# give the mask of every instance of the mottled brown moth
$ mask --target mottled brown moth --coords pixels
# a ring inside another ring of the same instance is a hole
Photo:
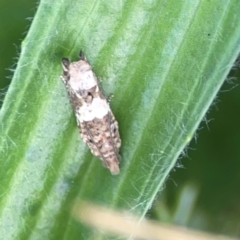
[[[93,71],[91,66],[84,55],[82,51],[79,52],[80,61],[72,62],[67,58],[62,58],[63,74],[62,79],[65,85],[69,95],[76,117],[81,136],[84,142],[88,145],[91,150],[92,154],[96,156],[102,160],[104,166],[110,169],[111,173],[115,175],[120,172],[119,165],[119,150],[121,145],[121,141],[118,128],[118,124],[110,108],[108,99],[104,95],[100,88],[98,80]]]

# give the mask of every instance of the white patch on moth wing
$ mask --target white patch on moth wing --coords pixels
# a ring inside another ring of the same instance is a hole
[[[79,114],[77,114],[77,117],[80,122],[88,121],[92,121],[95,118],[101,119],[108,114],[109,110],[110,112],[109,104],[108,104],[106,99],[96,98],[94,98],[91,104],[84,104],[79,110]]]
[[[111,145],[107,142],[106,142],[104,143],[103,144],[101,150],[104,152],[108,150],[113,146]]]
[[[90,65],[85,61],[78,61],[80,62],[75,62],[71,64],[70,64],[69,68],[68,72],[69,71],[70,78],[68,83],[74,91],[85,90],[91,89],[97,85],[97,80],[92,70]]]

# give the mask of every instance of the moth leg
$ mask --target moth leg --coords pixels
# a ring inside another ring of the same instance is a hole
[[[109,167],[106,162],[107,161],[102,161],[102,166],[105,168],[109,168]]]
[[[107,96],[107,101],[109,104],[112,100],[114,96],[113,94],[108,97]]]

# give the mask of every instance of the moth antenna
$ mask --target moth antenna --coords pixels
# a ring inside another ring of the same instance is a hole
[[[80,49],[79,56],[80,60],[84,60],[85,62],[86,58],[83,51],[81,50]]]
[[[67,58],[62,58],[62,64],[64,71],[68,71],[69,66],[70,64],[70,60]]]

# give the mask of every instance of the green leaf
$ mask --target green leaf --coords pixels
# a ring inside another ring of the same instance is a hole
[[[0,173],[1,178],[0,193],[0,235],[5,239],[87,239],[92,236],[97,238],[94,232],[76,221],[70,213],[74,199],[82,199],[118,209],[123,209],[143,217],[152,204],[178,157],[189,142],[216,95],[233,64],[240,50],[240,5],[237,0],[169,1],[104,1],[53,0],[41,1],[29,32],[22,44],[22,50],[18,65],[0,113],[0,160],[1,164]],[[102,80],[102,87],[107,95],[114,94],[112,109],[119,123],[122,142],[121,154],[122,158],[120,175],[112,176],[90,152],[79,136],[75,118],[64,86],[60,80],[62,56],[77,60],[80,48],[84,51],[95,72]]]

